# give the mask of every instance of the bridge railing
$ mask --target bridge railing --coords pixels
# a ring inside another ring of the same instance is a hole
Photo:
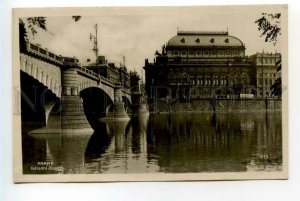
[[[100,75],[99,76],[100,80],[103,81],[104,81],[113,85],[115,85],[115,83],[110,80],[109,79],[104,77]]]
[[[79,66],[76,66],[76,68],[80,70],[80,71],[85,73],[97,79],[98,80],[102,81],[100,82],[105,82],[113,86],[116,84],[110,80],[109,79],[104,77],[99,74],[96,73],[92,71],[87,68]]]
[[[82,72],[88,75],[93,77],[94,79],[99,80],[102,82],[104,82],[112,86],[114,86],[117,84],[107,78],[100,75],[84,67],[81,67],[77,58],[75,57],[64,57],[60,55],[57,55],[39,46],[29,42],[26,42],[27,51],[30,53],[59,64],[60,66],[65,65],[75,67],[81,71]],[[127,92],[131,92],[126,89],[123,89]]]
[[[61,56],[55,55],[55,54],[51,52],[46,49],[42,48],[37,45],[35,45],[29,42],[26,43],[27,50],[28,52],[44,58],[53,62],[55,62],[61,65],[63,64],[63,57]]]
[[[92,76],[98,79],[99,75],[98,77],[98,74],[92,71],[87,69],[87,68],[79,66],[75,67],[80,70],[80,71]]]

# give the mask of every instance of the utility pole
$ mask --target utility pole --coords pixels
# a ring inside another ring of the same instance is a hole
[[[92,35],[90,32],[90,38],[91,42],[93,39],[93,42],[94,46],[92,50],[94,51],[96,60],[94,61],[96,61],[96,65],[98,64],[98,60],[97,62],[98,56],[98,42],[97,37],[98,27],[96,23],[95,26],[95,35]]]

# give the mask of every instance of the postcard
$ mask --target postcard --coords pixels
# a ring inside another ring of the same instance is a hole
[[[55,8],[13,8],[13,136],[14,182],[107,182],[130,181],[180,181],[213,180],[278,179],[288,179],[288,53],[287,49],[288,5],[237,5],[233,6],[142,7]]]

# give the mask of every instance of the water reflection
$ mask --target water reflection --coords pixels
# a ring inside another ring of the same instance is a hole
[[[149,139],[148,144],[150,152],[149,159],[153,156],[159,156],[158,163],[161,172],[207,172],[248,171],[248,163],[252,160],[256,160],[264,154],[275,162],[281,161],[281,122],[280,113],[268,114],[263,113],[250,115],[242,113],[224,113],[222,114],[200,114],[195,114],[175,115],[169,116],[165,115],[153,116],[150,120],[150,124]],[[158,122],[166,122],[165,126]],[[264,119],[268,116],[269,119]]]
[[[90,136],[89,134],[80,134],[65,133],[61,134],[33,134],[29,136],[25,137],[25,140],[31,139],[33,142],[33,146],[28,150],[29,154],[22,157],[28,159],[24,164],[24,173],[38,174],[49,173],[61,173],[70,174],[74,173],[78,174],[81,173],[85,173],[84,156],[86,146]],[[28,147],[25,149],[29,149]]]
[[[55,173],[71,174],[84,173],[96,174],[101,173],[135,173],[158,172],[230,172],[253,171],[281,171],[282,155],[282,129],[280,112],[257,112],[255,113],[222,113],[212,114],[208,113],[200,114],[193,113],[181,114],[158,114],[147,116],[132,117],[130,121],[115,121],[99,122],[97,129],[92,133],[60,133],[54,134],[50,132],[45,134],[23,134],[23,155],[24,173],[36,174]],[[50,162],[52,169],[37,170],[33,167],[42,166],[39,162]]]

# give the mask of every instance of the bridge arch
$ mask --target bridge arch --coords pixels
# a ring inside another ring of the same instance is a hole
[[[81,97],[84,110],[87,119],[93,128],[97,125],[98,120],[101,118],[106,117],[107,113],[107,109],[112,105],[113,105],[113,100],[110,95],[106,93],[103,89],[96,87],[89,87],[80,91],[80,97]]]
[[[20,67],[21,72],[28,74],[30,76],[46,87],[59,98],[61,97],[61,77],[60,68],[57,66],[48,63],[27,55],[21,54],[20,55]]]
[[[50,89],[34,77],[29,74],[25,72],[21,71],[20,74],[20,81],[21,85],[20,92],[21,109],[22,127],[22,131],[27,131],[41,127],[47,125],[49,116],[55,105],[59,103],[60,98]]]
[[[79,94],[82,94],[80,93],[86,90],[90,90],[92,88],[96,88],[104,92],[105,92],[106,95],[112,100],[114,100],[114,93],[113,88],[104,87],[100,87],[95,84],[87,82],[86,82],[82,84],[80,88],[79,86]]]
[[[122,97],[122,102],[124,102],[125,111],[129,111],[127,110],[132,108],[131,107],[132,101],[131,103],[131,98],[127,98],[129,97],[123,94]]]

